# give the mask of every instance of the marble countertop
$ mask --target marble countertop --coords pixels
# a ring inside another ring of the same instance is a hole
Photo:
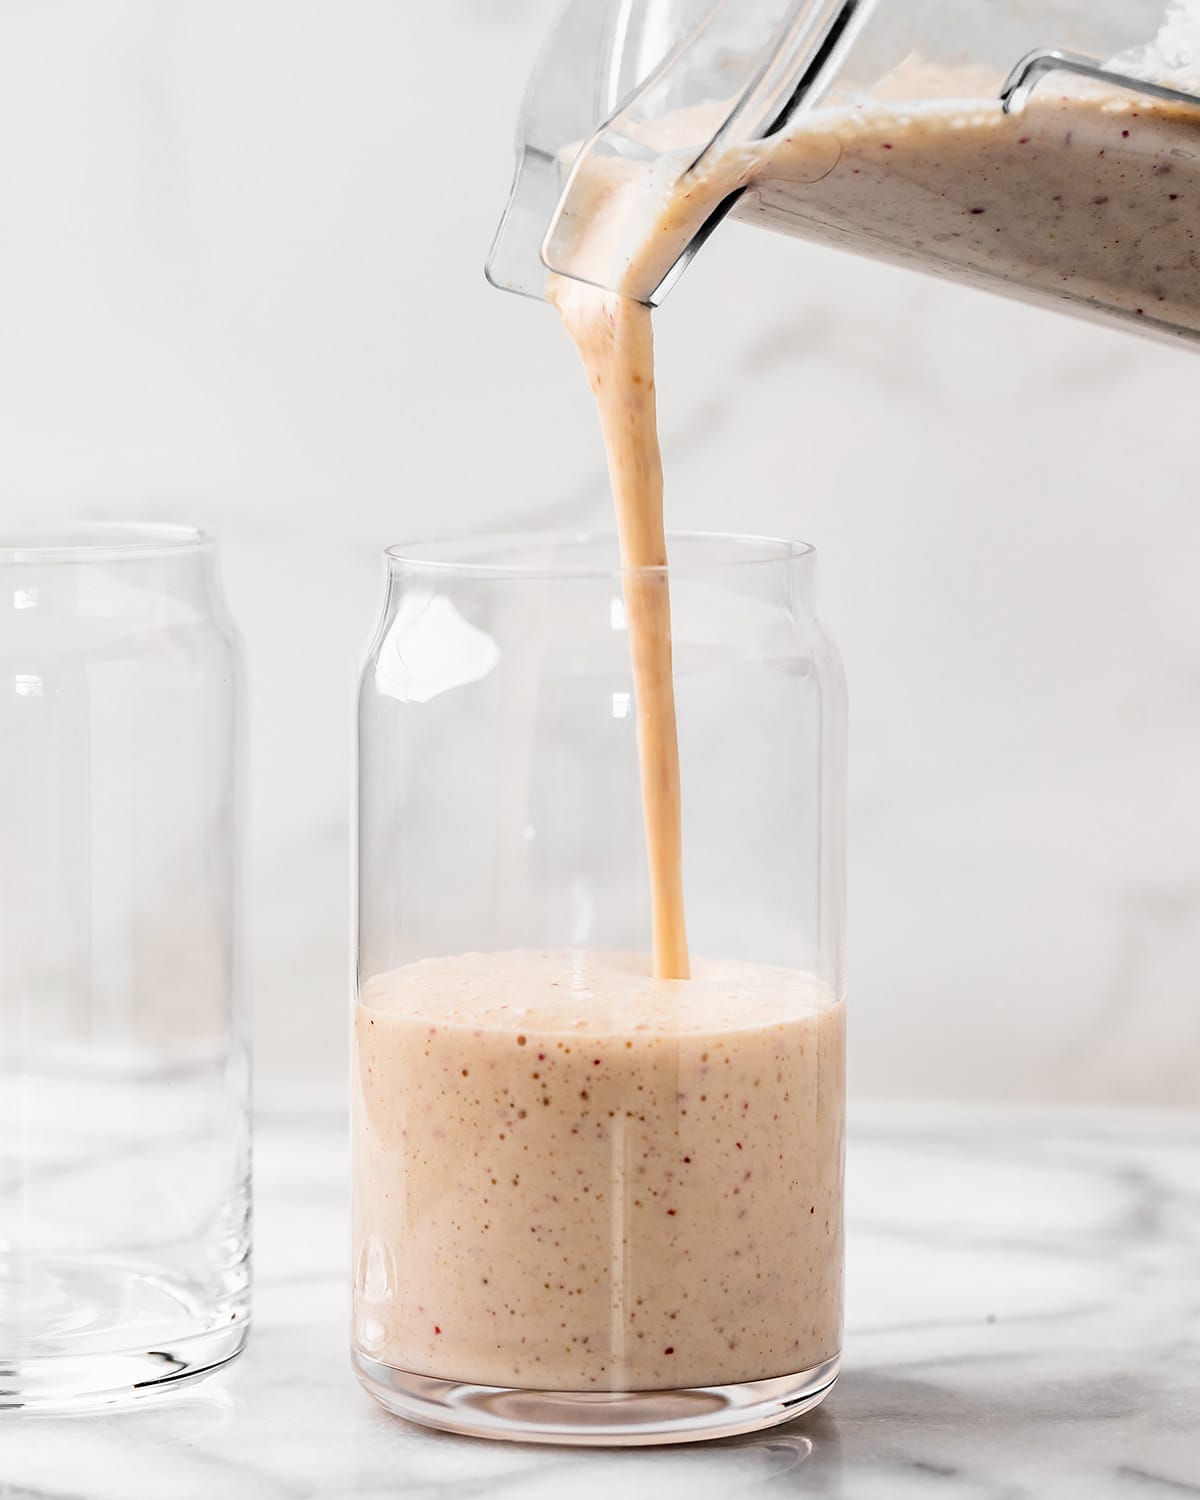
[[[255,1325],[247,1352],[231,1370],[185,1390],[100,1416],[9,1418],[0,1423],[0,1495],[7,1500],[264,1500],[485,1497],[658,1500],[800,1495],[869,1500],[1042,1500],[1200,1496],[1200,1116],[876,1109],[853,1118],[849,1151],[848,1335],[841,1382],[820,1410],[756,1437],[667,1449],[577,1451],[489,1443],[426,1432],[386,1415],[355,1385],[346,1356],[346,1154],[341,1106],[326,1095],[271,1101],[260,1112],[257,1151],[257,1278]]]

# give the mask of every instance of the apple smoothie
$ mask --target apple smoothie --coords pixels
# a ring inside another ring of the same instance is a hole
[[[809,977],[783,969],[698,959],[688,982],[655,980],[642,956],[561,951],[472,954],[420,962],[374,978],[364,986],[355,1021],[355,1343],[368,1357],[407,1372],[483,1384],[568,1391],[657,1390],[750,1381],[808,1370],[838,1355],[841,1335],[844,1008]]]
[[[450,955],[364,978],[356,1011],[353,1075],[355,1347],[370,1360],[417,1376],[551,1392],[664,1391],[794,1376],[837,1359],[841,1335],[844,1004],[816,978],[787,970],[690,957],[684,907],[684,803],[676,720],[666,539],[649,294],[722,201],[743,192],[742,210],[797,231],[981,282],[1008,282],[1032,296],[1089,303],[1176,334],[1200,333],[1200,111],[1068,80],[1050,80],[1013,116],[961,74],[926,75],[918,58],[896,72],[895,97],[818,107],[766,141],[710,153],[649,199],[630,163],[608,157],[579,177],[569,228],[607,289],[551,275],[547,288],[581,356],[603,428],[621,549],[652,909],[647,957],[571,950]],[[666,120],[664,129],[694,137],[696,122]]]

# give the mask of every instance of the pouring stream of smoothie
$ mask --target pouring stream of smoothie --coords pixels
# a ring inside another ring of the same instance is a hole
[[[556,279],[551,294],[578,349],[595,398],[605,437],[624,574],[624,594],[633,670],[645,834],[651,885],[654,977],[672,979],[690,977],[681,870],[681,801],[663,504],[663,475],[657,426],[650,309],[627,298],[580,283]]]

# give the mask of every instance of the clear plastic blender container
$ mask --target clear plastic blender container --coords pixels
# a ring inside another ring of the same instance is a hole
[[[1167,336],[1200,339],[1200,0],[749,0],[571,0],[558,16],[529,85],[518,127],[518,174],[487,270],[495,284],[541,297],[549,270],[657,303],[705,239],[726,215],[1086,314],[1119,318]],[[588,234],[598,173],[619,173],[627,221],[620,236]],[[664,205],[671,206],[670,232],[661,232]]]

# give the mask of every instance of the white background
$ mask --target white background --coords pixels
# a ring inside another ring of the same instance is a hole
[[[489,289],[480,269],[508,184],[514,111],[553,0],[0,0],[0,503],[3,513],[194,520],[222,536],[228,593],[248,643],[253,709],[253,960],[259,1076],[341,1076],[347,997],[351,702],[356,665],[379,603],[381,547],[415,535],[534,524],[604,523],[609,503],[594,416],[566,340],[548,310]],[[657,320],[671,525],[800,534],[820,546],[822,610],[842,645],[851,687],[852,1084],[859,1094],[1195,1102],[1200,1095],[1200,509],[1195,356],[732,225],[708,245]]]

